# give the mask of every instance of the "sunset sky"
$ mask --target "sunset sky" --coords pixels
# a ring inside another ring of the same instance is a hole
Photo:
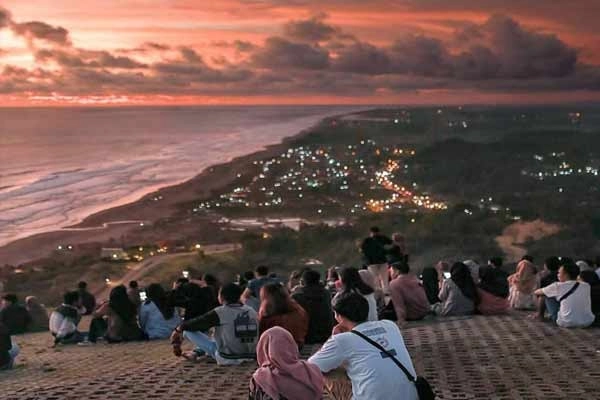
[[[596,0],[251,0],[1,0],[0,7],[0,106],[92,104],[335,104],[544,103],[600,100],[600,1]]]

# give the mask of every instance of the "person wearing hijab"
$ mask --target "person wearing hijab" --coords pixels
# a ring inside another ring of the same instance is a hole
[[[320,370],[316,365],[300,360],[297,346],[293,337],[288,331],[280,327],[273,327],[263,333],[257,345],[257,360],[259,367],[251,377],[249,400],[318,400],[323,398],[324,379]]]
[[[89,336],[89,341],[93,343],[99,336],[103,336],[110,343],[139,340],[143,339],[143,334],[137,323],[137,307],[129,298],[127,291],[124,285],[119,285],[112,289],[109,296],[109,301],[100,305],[92,315],[95,318],[91,321]]]
[[[433,308],[436,314],[443,316],[457,316],[473,314],[476,306],[479,302],[479,296],[469,268],[463,262],[455,262],[450,269],[450,278],[443,281],[441,290],[438,295],[441,302]]]
[[[27,331],[34,332],[38,332],[47,331],[49,326],[49,321],[48,314],[45,308],[38,300],[35,296],[28,296],[25,300],[25,306],[31,317],[31,321]]]
[[[518,263],[516,272],[508,277],[509,287],[510,287],[509,302],[511,308],[519,310],[532,310],[536,309],[536,297],[534,293],[537,287],[537,271],[534,265],[527,260],[522,260]]]
[[[168,303],[167,294],[160,284],[155,283],[147,286],[147,300],[141,305],[139,318],[140,326],[149,339],[164,339],[169,338],[173,330],[181,323],[181,319],[175,311],[173,305]]]

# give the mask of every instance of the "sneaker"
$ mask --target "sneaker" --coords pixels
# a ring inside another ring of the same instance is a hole
[[[85,340],[86,341],[78,342],[77,344],[78,346],[82,346],[82,347],[86,346],[90,346],[94,344],[95,343],[93,343],[89,341]]]

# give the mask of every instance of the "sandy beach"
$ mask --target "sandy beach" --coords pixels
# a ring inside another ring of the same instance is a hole
[[[201,200],[211,193],[231,183],[236,177],[238,173],[243,171],[255,161],[279,154],[288,147],[289,143],[310,133],[311,129],[307,128],[275,145],[268,146],[264,149],[250,154],[235,158],[230,161],[208,167],[193,178],[180,184],[165,187],[146,195],[134,202],[101,211],[89,216],[77,225],[43,233],[20,239],[0,247],[0,264],[18,265],[47,256],[60,245],[74,245],[92,242],[103,242],[126,235],[134,239],[140,230],[140,223],[147,227],[153,225],[156,221],[171,217],[184,212],[181,205],[196,200]],[[155,234],[160,235],[160,228],[152,227]],[[337,117],[329,117],[322,120],[321,123],[329,118]],[[160,201],[153,200],[160,197]]]

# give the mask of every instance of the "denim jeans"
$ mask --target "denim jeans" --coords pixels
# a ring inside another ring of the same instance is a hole
[[[184,337],[196,346],[195,351],[201,351],[212,357],[214,359],[216,354],[217,348],[216,342],[211,338],[207,335],[201,332],[188,331],[184,331],[183,334]]]
[[[9,369],[13,367],[14,361],[20,352],[20,349],[18,345],[14,342],[12,342],[12,346],[10,350],[9,351],[9,355],[11,359],[11,360],[8,367]]]
[[[560,308],[560,304],[556,298],[552,298],[546,297],[545,300],[546,309],[551,318],[553,322],[557,322],[558,313]]]

